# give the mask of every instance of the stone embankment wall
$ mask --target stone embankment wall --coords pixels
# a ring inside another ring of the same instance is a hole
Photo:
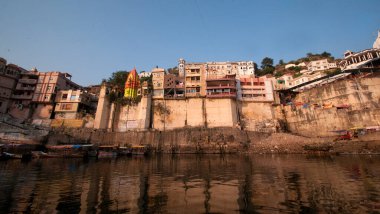
[[[237,125],[237,112],[236,101],[228,98],[224,99],[191,98],[187,99],[179,100],[153,100],[153,128],[160,130],[169,130],[186,127],[206,127],[210,128],[215,127],[233,127]]]
[[[338,81],[308,90],[297,95],[292,105],[277,107],[276,117],[285,121],[289,130],[293,133],[312,137],[323,136],[330,136],[337,135],[336,130],[344,130],[356,127],[380,126],[380,79],[379,74],[372,74],[366,77],[358,79],[347,79]]]
[[[59,129],[53,130],[46,142],[51,145],[60,144],[90,143],[97,145],[115,145],[119,146],[138,145],[150,145],[156,152],[173,153],[214,153],[247,152],[249,147],[252,143],[257,142],[269,136],[271,134],[245,131],[234,128],[187,128],[167,131],[138,131],[116,132],[110,132],[88,129]]]
[[[290,153],[304,153],[345,154],[380,154],[380,133],[376,132],[361,136],[350,141],[334,141],[334,137],[318,138],[312,138],[294,135],[287,133],[275,133],[244,131],[234,128],[186,128],[167,131],[156,131],[158,130],[144,131],[112,132],[98,131],[91,129],[57,129],[50,133],[47,143],[50,145],[63,144],[79,144],[90,143],[96,145],[131,146],[132,145],[149,145],[154,152],[161,153],[239,153],[273,153],[277,154]]]
[[[17,143],[34,144],[39,144],[42,142],[44,142],[49,132],[50,131],[44,130],[34,129],[30,127],[20,124],[13,124],[12,122],[8,121],[1,121],[0,124],[0,144],[3,143],[14,143],[19,144]]]

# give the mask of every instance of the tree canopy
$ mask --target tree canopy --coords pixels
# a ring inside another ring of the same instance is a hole
[[[114,86],[118,87],[120,90],[124,90],[124,86],[129,73],[128,71],[115,71],[117,72],[113,72],[111,76],[107,81],[109,83]]]
[[[176,66],[172,68],[169,68],[167,69],[168,73],[172,74],[177,75],[179,74],[179,70],[177,66]]]
[[[261,70],[259,69],[257,70],[256,75],[259,76],[265,75],[268,74],[273,74],[273,72],[275,69],[273,66],[273,59],[268,57],[266,57],[262,60],[261,65]]]
[[[273,59],[268,57],[267,57],[263,58],[263,59],[261,63],[261,68],[264,69],[267,67],[273,67]]]

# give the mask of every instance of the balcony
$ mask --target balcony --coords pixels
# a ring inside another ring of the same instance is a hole
[[[30,100],[34,97],[33,96],[32,94],[29,95],[24,94],[20,95],[12,95],[12,98],[14,99],[25,100],[23,99],[27,100]]]
[[[234,84],[228,84],[224,85],[220,84],[218,85],[207,85],[206,89],[235,89],[236,87],[236,85]]]
[[[186,95],[186,97],[200,97],[201,96],[200,92],[187,92]]]
[[[186,85],[187,87],[196,86],[200,86],[201,84],[200,80],[196,81],[186,81]]]
[[[209,98],[236,98],[236,92],[207,92],[207,93],[206,97]]]
[[[186,73],[187,78],[188,77],[193,76],[199,76],[202,74],[195,72],[190,72]]]
[[[35,89],[35,87],[33,86],[27,86],[23,87],[21,84],[17,84],[16,89],[17,90],[30,91],[34,91]]]
[[[37,79],[19,79],[18,82],[20,83],[29,84],[34,85],[32,84],[37,84]]]
[[[207,81],[235,81],[235,79],[236,79],[234,75],[228,76],[229,75],[225,76],[211,75],[209,75],[206,80]]]

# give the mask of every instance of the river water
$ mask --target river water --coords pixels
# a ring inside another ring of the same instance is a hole
[[[357,213],[380,212],[380,156],[335,156],[327,157],[296,155],[184,155],[173,156],[165,155],[161,156],[93,160],[71,159],[56,159],[34,160],[26,163],[16,160],[0,162],[0,213],[25,212],[30,213],[224,213]]]

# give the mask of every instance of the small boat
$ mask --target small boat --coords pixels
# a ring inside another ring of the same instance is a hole
[[[54,158],[63,157],[56,154],[52,154],[46,153],[42,151],[33,151],[31,152],[32,158],[40,159],[47,158]]]
[[[0,160],[4,160],[15,159],[21,159],[22,157],[22,155],[5,152],[2,152],[0,155]]]
[[[132,152],[130,147],[119,147],[118,150],[118,155],[123,156],[128,156],[132,155]]]
[[[113,146],[99,146],[98,149],[98,156],[96,157],[101,158],[112,158],[117,157],[118,153],[117,152],[117,147]]]
[[[129,149],[131,149],[131,155],[148,155],[150,152],[150,148],[149,146],[141,145],[136,145],[138,146],[133,146]]]

